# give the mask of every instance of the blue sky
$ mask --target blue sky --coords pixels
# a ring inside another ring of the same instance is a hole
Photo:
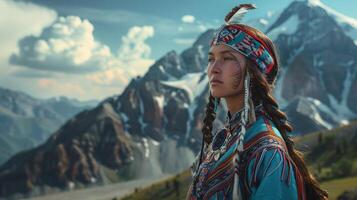
[[[216,28],[221,24],[226,13],[235,5],[242,1],[197,0],[183,0],[179,1],[165,0],[104,0],[100,1],[88,0],[30,0],[24,1],[2,0],[0,4],[0,41],[2,45],[0,49],[0,86],[26,92],[36,97],[45,98],[62,95],[82,100],[93,99],[101,99],[121,92],[132,76],[143,74],[154,61],[172,49],[179,52],[189,47],[200,34],[210,28]],[[280,11],[290,4],[291,0],[255,0],[249,2],[256,4],[258,8],[247,15],[247,19],[266,16],[268,12]],[[346,15],[357,19],[357,1],[345,0],[322,0],[323,3]]]
[[[189,39],[194,40],[202,31],[199,29],[194,30],[193,26],[198,26],[201,24],[207,28],[215,27],[221,23],[226,13],[230,9],[241,1],[236,1],[232,0],[228,1],[208,0],[182,0],[178,1],[168,0],[155,0],[151,1],[143,0],[103,0],[99,1],[87,0],[58,0],[54,1],[48,0],[31,0],[27,2],[32,2],[55,10],[61,16],[76,15],[90,20],[95,25],[94,35],[98,40],[108,45],[113,49],[117,49],[120,44],[120,37],[124,35],[130,27],[136,25],[140,26],[147,25],[155,26],[155,36],[146,42],[153,48],[151,55],[155,60],[168,51],[173,50],[181,51],[189,46]],[[258,9],[247,15],[247,19],[256,17],[265,16],[267,12],[281,10],[288,6],[292,1],[290,0],[252,0],[247,2],[256,4]],[[331,7],[346,15],[357,19],[357,1],[345,0],[322,0],[322,2]],[[171,28],[182,26],[182,17],[185,15],[191,15],[195,17],[195,24],[180,32],[174,29],[169,33],[164,26]],[[181,43],[172,41],[174,39],[182,39]]]

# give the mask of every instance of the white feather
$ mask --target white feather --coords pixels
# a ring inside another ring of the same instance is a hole
[[[257,7],[254,5],[251,6],[253,7],[248,7],[244,6],[239,9],[229,20],[229,21],[226,23],[230,25],[233,24],[239,24],[244,16],[245,14],[246,13],[247,13],[249,9],[254,9]]]

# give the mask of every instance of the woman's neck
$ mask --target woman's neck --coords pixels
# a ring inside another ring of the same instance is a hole
[[[243,103],[243,99],[242,95],[237,95],[233,96],[225,97],[225,101],[227,106],[228,111],[232,114],[237,112],[241,110],[242,110],[243,106],[244,106]]]

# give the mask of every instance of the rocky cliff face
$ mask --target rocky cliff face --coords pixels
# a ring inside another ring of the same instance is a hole
[[[282,68],[277,87],[276,95],[281,102],[285,102],[285,107],[289,104],[296,104],[297,101],[302,101],[309,102],[301,98],[312,98],[318,101],[319,105],[310,105],[307,107],[323,107],[325,114],[318,112],[317,113],[326,117],[317,118],[310,117],[318,127],[325,128],[330,128],[346,120],[356,117],[356,106],[351,103],[357,101],[353,87],[357,77],[356,73],[357,65],[357,47],[354,42],[357,38],[352,38],[350,32],[357,20],[348,20],[342,15],[324,5],[318,1],[296,1],[283,11],[277,20],[267,30],[268,35],[273,38],[280,53],[280,59]],[[319,128],[308,129],[304,130],[299,127],[297,133],[305,133],[312,130],[318,130]],[[293,109],[295,106],[290,106],[285,109]]]
[[[200,36],[193,46],[180,54],[173,51],[168,53],[153,64],[144,76],[133,78],[122,94],[104,100],[94,109],[81,112],[67,122],[49,138],[47,142],[36,148],[16,155],[0,168],[0,191],[2,196],[20,192],[24,193],[45,185],[62,188],[70,188],[85,184],[101,182],[108,178],[104,170],[112,170],[112,176],[118,177],[122,180],[152,176],[167,173],[175,173],[188,167],[200,147],[202,122],[209,94],[207,76],[205,72],[209,41],[215,31],[209,30]],[[356,106],[351,102],[356,102],[356,96],[353,92],[357,86],[356,75],[356,46],[353,39],[341,25],[344,21],[337,21],[331,11],[311,1],[303,2],[298,1],[291,4],[274,22],[270,22],[265,31],[275,42],[280,53],[282,70],[279,75],[275,91],[275,95],[293,123],[296,134],[303,134],[317,130],[331,128],[356,117]],[[219,109],[218,117],[215,123],[215,129],[220,127],[225,117],[225,110],[224,106]]]

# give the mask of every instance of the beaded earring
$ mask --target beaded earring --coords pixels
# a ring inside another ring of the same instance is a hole
[[[248,122],[248,117],[250,109],[251,109],[249,104],[250,92],[250,87],[249,89],[250,81],[250,75],[251,74],[247,73],[244,82],[244,108],[243,113],[241,116],[241,126],[240,131],[238,134],[238,138],[236,142],[236,145],[235,156],[233,160],[236,169],[238,169],[239,168],[240,154],[244,149],[244,138],[246,131],[246,126]],[[234,184],[233,193],[233,199],[242,199],[242,194],[240,190],[239,183],[239,176],[238,172],[235,172]]]

